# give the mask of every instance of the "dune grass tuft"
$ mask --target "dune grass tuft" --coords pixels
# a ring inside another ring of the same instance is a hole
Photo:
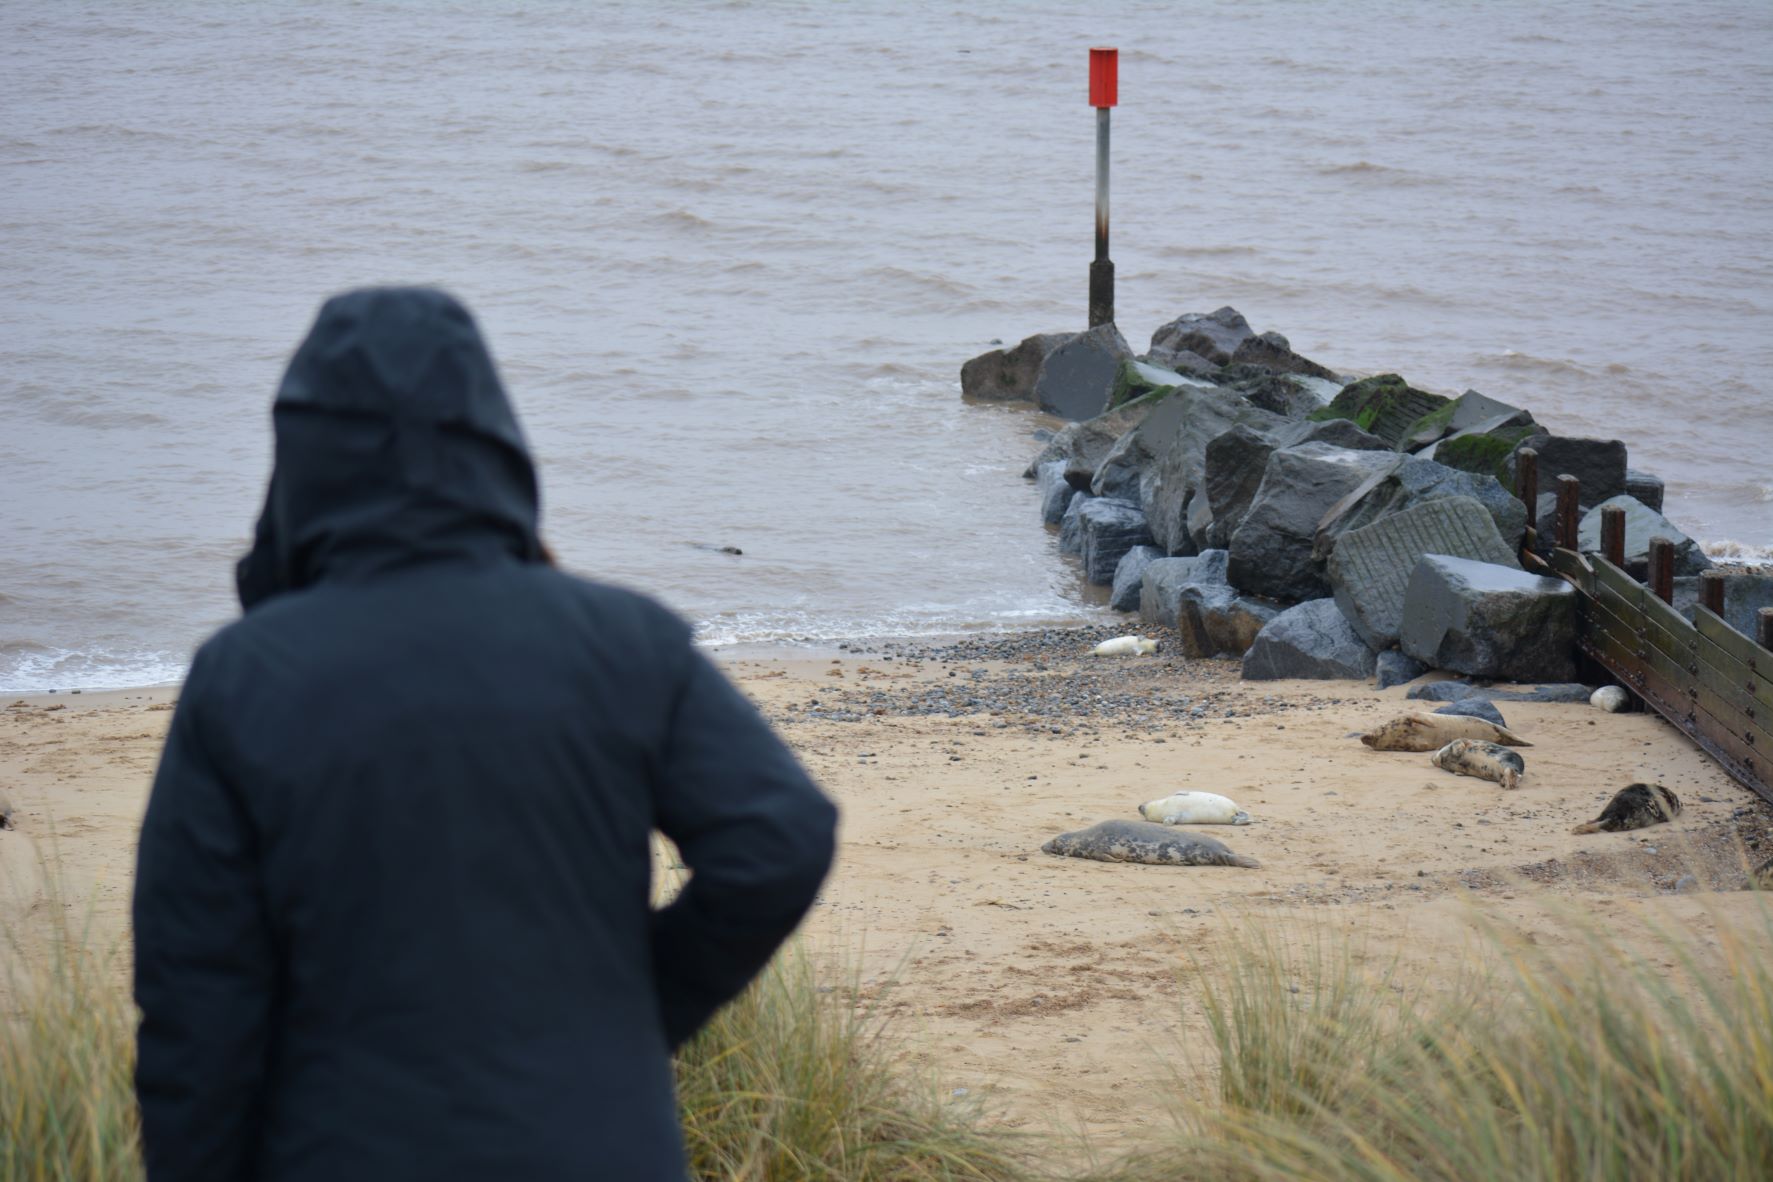
[[[932,1087],[913,1085],[891,1061],[891,1049],[878,1022],[839,999],[854,986],[822,996],[809,956],[801,949],[780,956],[741,998],[721,1012],[680,1054],[678,1064],[680,1106],[694,1179],[742,1182],[908,1182],[915,1179],[996,1182],[1025,1177],[1020,1140],[984,1130],[970,1107],[940,1103]]]
[[[1656,966],[1634,958],[1592,924],[1573,921],[1575,945],[1551,952],[1486,932],[1481,949],[1486,969],[1437,994],[1414,988],[1396,966],[1371,973],[1357,970],[1348,953],[1284,953],[1260,937],[1244,939],[1230,968],[1202,975],[1203,1004],[1220,1070],[1218,1097],[1182,1108],[1178,1134],[1103,1175],[1124,1182],[1194,1179],[1390,1182],[1507,1178],[1514,1182],[1561,1179],[1751,1180],[1765,1178],[1773,1156],[1773,906],[1773,897],[1758,896],[1748,923],[1713,916],[1714,938],[1683,929],[1656,933]]]

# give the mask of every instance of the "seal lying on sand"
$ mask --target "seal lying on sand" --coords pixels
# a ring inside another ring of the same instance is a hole
[[[1596,820],[1574,827],[1572,833],[1583,834],[1603,831],[1614,832],[1633,830],[1670,820],[1682,811],[1681,802],[1673,792],[1659,784],[1634,783],[1616,793]]]
[[[1248,824],[1251,817],[1228,798],[1217,794],[1198,791],[1180,791],[1167,797],[1145,803],[1139,807],[1140,814],[1148,821],[1167,825],[1188,824]]]
[[[1045,853],[1109,862],[1125,862],[1162,865],[1259,867],[1255,859],[1235,854],[1217,840],[1145,821],[1108,820],[1083,830],[1062,834],[1046,842],[1041,848]]]
[[[1520,774],[1524,774],[1524,759],[1517,753],[1499,744],[1469,739],[1457,739],[1438,750],[1431,758],[1432,763],[1447,771],[1498,782],[1505,790],[1518,788]]]
[[[1156,654],[1160,649],[1157,641],[1134,636],[1115,637],[1099,644],[1092,650],[1092,656],[1131,656]]]
[[[1361,736],[1361,742],[1377,751],[1437,751],[1458,738],[1517,746],[1533,745],[1505,727],[1475,717],[1412,712],[1400,716]]]

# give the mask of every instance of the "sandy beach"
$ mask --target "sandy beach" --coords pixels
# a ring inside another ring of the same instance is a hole
[[[1326,930],[1350,935],[1374,963],[1397,957],[1416,979],[1453,981],[1476,924],[1552,948],[1572,938],[1570,918],[1586,917],[1652,959],[1658,926],[1705,932],[1760,905],[1742,886],[1742,857],[1773,854],[1773,813],[1655,715],[1603,713],[1584,704],[1499,703],[1511,726],[1533,742],[1519,791],[1439,771],[1424,754],[1374,753],[1350,736],[1403,710],[1403,687],[1380,691],[1359,683],[1239,682],[1234,664],[1166,656],[1097,660],[1084,655],[1101,633],[1087,630],[811,654],[729,655],[724,664],[844,809],[839,864],[805,928],[837,991],[842,960],[910,1063],[948,1094],[981,1099],[1014,1129],[1084,1133],[1105,1154],[1164,1120],[1173,1076],[1188,1094],[1207,1096],[1212,1080],[1191,963],[1210,966],[1226,941],[1263,929],[1290,940]],[[15,830],[0,833],[0,872],[9,880],[0,927],[44,904],[33,877],[39,849],[58,859],[72,908],[91,908],[95,941],[124,935],[136,832],[175,689],[19,696],[0,706],[0,787],[13,801]],[[1041,854],[1046,838],[1108,818],[1135,818],[1139,803],[1186,787],[1225,793],[1254,816],[1252,825],[1207,830],[1263,864],[1256,870],[1104,864]],[[1637,833],[1572,835],[1619,788],[1638,779],[1669,785],[1686,805],[1676,822]]]

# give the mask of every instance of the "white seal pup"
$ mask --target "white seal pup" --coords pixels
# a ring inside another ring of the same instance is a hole
[[[1150,655],[1159,652],[1159,643],[1153,640],[1135,636],[1121,636],[1102,642],[1091,650],[1091,655],[1100,657]]]
[[[1437,751],[1454,740],[1463,738],[1512,746],[1529,746],[1533,745],[1508,729],[1478,717],[1421,713],[1408,713],[1393,719],[1372,731],[1360,736],[1362,743],[1376,750],[1422,752]]]
[[[1626,691],[1619,686],[1606,686],[1596,690],[1590,697],[1590,704],[1598,709],[1611,713],[1623,712],[1629,707],[1630,699]]]
[[[1659,784],[1640,783],[1632,784],[1616,793],[1596,820],[1576,826],[1571,833],[1584,834],[1603,831],[1616,832],[1639,829],[1670,820],[1682,812],[1682,804],[1674,792]]]
[[[1198,791],[1179,791],[1167,797],[1147,802],[1139,807],[1140,814],[1147,821],[1167,825],[1190,824],[1219,824],[1242,825],[1250,823],[1249,813],[1239,809],[1233,801],[1221,795]]]
[[[1498,744],[1468,739],[1457,739],[1441,748],[1431,757],[1431,762],[1444,770],[1497,782],[1505,789],[1516,789],[1519,784],[1519,778],[1524,772],[1524,760],[1518,753]]]
[[[1041,851],[1052,854],[1108,862],[1138,863],[1155,865],[1259,867],[1255,859],[1234,853],[1216,839],[1145,821],[1108,820],[1086,829],[1062,834],[1043,844]]]

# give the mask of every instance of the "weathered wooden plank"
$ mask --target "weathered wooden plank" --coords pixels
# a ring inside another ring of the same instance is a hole
[[[1582,637],[1579,645],[1589,656],[1608,668],[1622,683],[1631,687],[1644,701],[1692,739],[1737,780],[1773,804],[1773,761],[1691,700],[1677,686],[1598,629]]]
[[[1649,589],[1628,579],[1614,567],[1597,565],[1593,595],[1633,631],[1641,631],[1648,642],[1702,679],[1728,699],[1732,699],[1745,714],[1764,725],[1773,725],[1773,681],[1760,676],[1711,639],[1710,633],[1729,626],[1713,615],[1708,629],[1697,628],[1650,593]]]
[[[1612,589],[1602,586],[1590,603],[1593,609],[1588,623],[1610,634],[1633,653],[1657,666],[1663,675],[1690,691],[1689,696],[1708,694],[1714,701],[1709,711],[1736,729],[1759,731],[1752,739],[1764,751],[1773,752],[1773,701],[1756,695],[1754,685],[1746,685],[1731,673],[1739,667],[1690,629],[1685,638],[1671,638],[1665,630],[1630,612]]]
[[[1765,679],[1773,680],[1773,654],[1763,649],[1748,637],[1737,631],[1712,612],[1700,610],[1696,626],[1701,635],[1738,661],[1752,673]]]

